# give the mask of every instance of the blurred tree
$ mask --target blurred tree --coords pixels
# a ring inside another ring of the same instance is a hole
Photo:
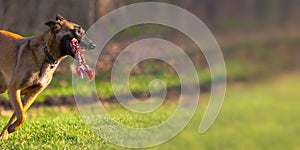
[[[95,4],[96,6],[96,1],[94,0],[90,0],[87,2],[89,2],[88,17],[88,24],[89,26],[93,24],[96,18],[95,17],[95,6],[96,8]]]
[[[102,16],[110,11],[115,9],[117,5],[118,1],[119,0],[97,0],[97,10],[96,14],[97,18],[103,17]]]
[[[298,16],[300,9],[300,0],[229,0],[225,1],[213,0],[188,0],[184,1],[178,0],[151,0],[154,1],[174,4],[187,9],[199,17],[211,28],[217,31],[222,30],[229,30],[224,27],[224,20],[232,24],[235,22],[241,25],[237,28],[251,28],[255,29],[264,27],[268,28],[272,27],[279,28],[287,26],[297,28],[300,22],[300,18]],[[90,0],[86,1],[78,0],[51,0],[51,2],[47,0],[0,0],[0,28],[20,33],[33,34],[40,33],[44,23],[46,21],[54,18],[55,14],[59,12],[66,17],[77,22],[85,27],[87,27],[103,15],[117,8],[130,4],[138,2],[145,2],[149,0]]]

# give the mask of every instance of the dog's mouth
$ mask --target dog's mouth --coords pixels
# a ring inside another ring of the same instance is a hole
[[[81,48],[79,45],[80,40],[79,42],[76,38],[71,38],[73,39],[70,39],[68,43],[71,51],[71,56],[76,59],[75,56],[77,52],[78,54],[78,49],[82,49]]]
[[[89,78],[90,81],[94,79],[94,73],[87,64],[85,59],[84,50],[79,46],[79,42],[76,38],[72,38],[69,43],[69,45],[71,49],[72,57],[77,60],[76,73],[77,71],[78,77],[79,75],[82,79],[85,76]]]
[[[79,47],[85,51],[86,50],[92,50],[96,48],[96,44],[91,40],[89,39],[85,36],[82,38],[77,38],[75,37],[71,38],[67,37],[66,40],[67,38],[66,46],[68,50],[67,51],[68,55],[73,56],[71,57],[75,58],[74,52],[73,54],[74,48],[75,47]],[[72,43],[72,41],[75,41],[76,39],[76,43]]]

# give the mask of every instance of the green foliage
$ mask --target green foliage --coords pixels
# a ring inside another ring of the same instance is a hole
[[[163,35],[170,34],[173,30],[170,28],[163,25],[154,24],[148,23],[150,24],[145,24],[130,26],[132,27],[127,28],[121,32],[121,38],[123,35],[123,39],[125,37],[134,37],[140,35],[158,35],[156,34]]]
[[[233,29],[239,26],[240,22],[238,19],[234,18],[226,18],[228,19],[224,19],[223,22],[223,26],[227,29]]]

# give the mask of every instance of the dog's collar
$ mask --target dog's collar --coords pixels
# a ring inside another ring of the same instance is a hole
[[[46,43],[43,44],[44,47],[44,51],[47,57],[51,62],[53,64],[57,64],[57,60],[55,60],[51,54],[50,55],[49,50]]]

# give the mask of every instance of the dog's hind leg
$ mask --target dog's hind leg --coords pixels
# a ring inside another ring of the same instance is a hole
[[[0,94],[5,93],[7,90],[7,86],[4,78],[1,72],[0,73]]]
[[[7,86],[4,78],[1,72],[0,73],[0,94],[2,94],[7,91]],[[0,135],[0,140],[3,139],[4,139],[4,140],[8,138],[8,132],[6,129],[5,131],[3,130]]]

